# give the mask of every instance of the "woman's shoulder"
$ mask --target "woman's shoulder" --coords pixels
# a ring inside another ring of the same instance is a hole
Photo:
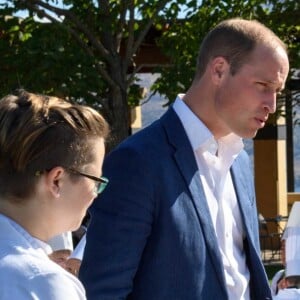
[[[39,295],[40,299],[47,299],[47,295],[52,295],[52,299],[85,299],[85,291],[80,281],[74,276],[57,264],[46,257],[37,253],[33,254],[31,250],[26,253],[22,251],[22,253],[9,254],[1,260],[0,283],[3,294],[5,291],[10,291],[13,295],[18,296],[18,299],[22,299],[22,295],[30,292]],[[13,286],[15,290],[11,291],[11,286],[12,282],[17,282],[18,284]]]

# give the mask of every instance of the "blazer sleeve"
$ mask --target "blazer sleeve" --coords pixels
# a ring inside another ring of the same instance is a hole
[[[155,206],[153,199],[152,184],[155,177],[151,168],[145,163],[144,154],[132,148],[124,146],[112,152],[104,161],[103,172],[110,180],[108,187],[93,204],[90,210],[91,216],[91,222],[87,231],[87,242],[79,276],[85,286],[88,299],[125,299],[132,289],[134,276],[136,272],[148,237],[151,231],[151,227]]]

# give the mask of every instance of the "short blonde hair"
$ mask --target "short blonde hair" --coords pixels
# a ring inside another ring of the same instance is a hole
[[[232,75],[236,74],[242,65],[249,60],[250,57],[255,48],[258,44],[267,46],[273,49],[280,46],[287,52],[287,47],[274,32],[261,23],[255,20],[246,20],[238,18],[233,18],[221,22],[207,34],[202,43],[200,48],[197,61],[196,78],[199,78],[203,75],[210,60],[220,56],[225,58],[230,65],[230,70]]]
[[[95,110],[90,107],[77,104],[73,104],[60,98],[30,93],[22,90],[15,95],[8,95],[0,100],[0,195],[10,198],[19,199],[28,197],[34,189],[36,181],[36,172],[39,171],[49,170],[56,166],[63,166],[67,168],[76,168],[90,162],[94,159],[92,150],[91,141],[98,137],[106,138],[109,131],[108,125],[102,116]]]

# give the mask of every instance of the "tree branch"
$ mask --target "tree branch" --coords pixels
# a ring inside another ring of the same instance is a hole
[[[170,1],[167,0],[163,0],[165,1],[159,1],[159,5],[156,8],[151,19],[147,22],[144,28],[140,33],[132,47],[128,49],[129,53],[128,54],[128,58],[133,57],[137,50],[141,45],[146,36],[154,22],[155,18],[159,15],[158,14],[165,5]],[[132,76],[129,77],[127,81],[128,83],[130,82],[137,72],[135,70],[132,75]],[[124,62],[128,64],[127,67],[128,69],[129,63],[129,59],[128,60]]]
[[[77,42],[86,53],[95,60],[95,56],[93,52],[89,46],[79,37],[78,32],[73,29],[69,26],[66,25],[62,22],[60,22],[55,18],[49,14],[44,11],[44,10],[37,7],[31,4],[27,3],[26,5],[34,11],[40,15],[54,22],[55,22],[65,29],[74,37]],[[103,78],[110,86],[114,86],[116,85],[104,67],[96,61],[95,65],[100,74]]]
[[[120,17],[117,28],[116,39],[117,43],[116,48],[118,52],[120,52],[120,48],[123,37],[123,31],[126,24],[126,19],[127,5],[127,1],[123,0],[125,1],[121,1],[120,8]],[[132,0],[128,0],[130,1]]]
[[[135,22],[134,5],[134,0],[130,0],[129,8],[129,12],[128,31],[128,37],[127,41],[126,50],[124,58],[123,70],[123,74],[126,74],[129,66],[130,61],[131,63],[132,54],[132,50],[134,43],[134,26]]]
[[[144,28],[140,33],[132,49],[132,54],[131,56],[135,53],[140,46],[146,35],[153,24],[155,19],[158,15],[158,14],[165,5],[170,1],[166,0],[163,0],[165,1],[159,1],[159,4],[154,12],[152,17],[146,24]]]
[[[22,0],[26,6],[30,7],[33,10],[37,11],[41,7],[52,12],[56,14],[56,15],[63,16],[74,24],[76,28],[84,34],[92,45],[100,52],[104,59],[110,63],[112,63],[112,57],[109,52],[97,38],[94,37],[97,36],[93,34],[70,10],[60,8],[52,6],[47,3],[45,3],[40,0]],[[52,18],[52,20],[58,22],[58,20]]]

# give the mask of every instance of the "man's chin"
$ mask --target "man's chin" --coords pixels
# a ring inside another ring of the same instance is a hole
[[[244,139],[252,139],[256,137],[258,130],[255,130],[257,131],[244,133],[236,134],[239,136]]]

